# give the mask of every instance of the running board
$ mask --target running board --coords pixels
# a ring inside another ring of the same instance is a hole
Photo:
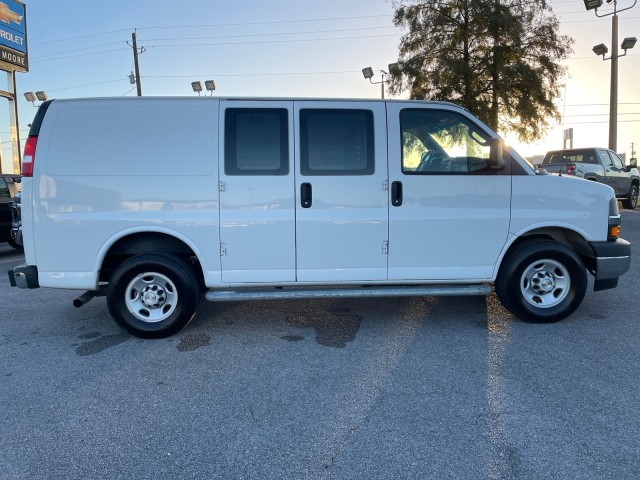
[[[206,300],[214,302],[288,299],[348,298],[383,297],[443,296],[456,296],[489,295],[492,291],[492,287],[485,285],[431,285],[429,286],[392,286],[386,287],[382,286],[351,288],[304,288],[300,287],[263,289],[209,290],[205,295]]]

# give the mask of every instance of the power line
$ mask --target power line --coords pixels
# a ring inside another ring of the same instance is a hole
[[[586,117],[603,116],[607,116],[611,115],[607,112],[608,113],[600,113],[580,114],[574,114],[564,115],[565,118],[572,117]],[[624,115],[640,115],[640,111],[639,113],[618,113],[619,116]]]
[[[30,60],[35,60],[48,57],[62,55],[69,53],[72,53],[85,50],[89,50],[95,48],[99,48],[123,43],[123,41],[119,41],[117,42],[113,42],[97,45],[71,50],[48,54],[34,57],[30,57]]]
[[[92,34],[77,36],[60,39],[42,42],[30,42],[30,46],[39,45],[43,45],[47,44],[63,42],[71,40],[75,40],[85,38],[100,36],[115,33],[127,32],[132,30],[132,27],[127,29],[113,30],[114,31],[103,32]]]
[[[179,47],[208,46],[235,45],[269,44],[282,43],[307,42],[339,40],[357,40],[371,38],[396,37],[398,36],[395,34],[385,34],[381,35],[370,35],[351,37],[334,37],[307,39],[285,40],[253,41],[243,42],[228,42],[206,43],[196,43],[174,44],[161,44],[148,46],[147,48]]]
[[[168,29],[191,28],[207,28],[216,27],[239,26],[253,26],[258,25],[283,24],[313,22],[360,19],[371,18],[391,17],[394,15],[388,14],[382,14],[378,15],[367,15],[344,17],[333,17],[309,19],[286,20],[276,21],[250,22],[230,23],[210,24],[188,25],[151,26],[143,27],[138,27],[138,30],[153,29]]]
[[[54,61],[70,58],[74,58],[91,55],[95,55],[114,52],[124,50],[129,50],[129,47],[121,47],[123,48],[114,49],[103,51],[95,52],[91,52],[80,54],[60,57],[48,59],[36,60],[30,63],[38,63]]]
[[[604,120],[602,121],[580,122],[567,122],[564,124],[565,126],[572,125],[595,124],[609,124],[608,120]],[[620,120],[616,123],[640,123],[640,120]]]
[[[206,77],[244,77],[267,76],[278,76],[301,75],[311,75],[334,74],[347,74],[360,73],[360,70],[349,70],[345,71],[335,71],[313,72],[284,72],[262,73],[250,73],[228,74],[215,74],[207,73],[209,74],[177,75],[145,75],[144,78],[183,78]]]
[[[47,89],[48,92],[58,91],[84,87],[112,83],[121,82],[126,80],[127,79],[123,77],[123,78],[106,81],[92,83],[80,85],[65,87],[54,89]]]
[[[275,21],[251,22],[226,23],[212,24],[188,25],[147,26],[137,28],[138,30],[147,29],[169,29],[192,28],[204,28],[234,26],[251,26],[260,25],[279,24],[298,23],[345,20],[372,18],[392,17],[392,14],[379,14],[377,15],[366,15],[347,17],[333,17]],[[65,38],[41,42],[31,42],[31,45],[43,45],[93,37],[107,35],[115,33],[128,32],[135,29],[136,27],[130,27],[128,28],[115,30]]]
[[[577,23],[578,23],[598,22],[602,20],[598,18],[594,18],[596,19],[587,20],[583,20],[565,21],[561,21],[560,24]],[[636,19],[640,18],[640,17],[619,17],[619,21],[622,21]]]
[[[153,41],[185,40],[213,39],[226,38],[240,38],[270,36],[297,35],[324,33],[346,32],[353,31],[373,30],[380,29],[387,29],[392,28],[396,29],[399,28],[392,25],[390,26],[384,26],[368,27],[345,29],[318,30],[312,31],[285,32],[252,34],[232,35],[207,36],[187,37],[150,38],[145,39],[146,42]]]
[[[587,103],[585,104],[568,104],[565,106],[570,107],[577,107],[596,106],[608,106],[611,104],[607,103]],[[640,102],[618,102],[618,105],[640,105]]]
[[[208,36],[178,37],[178,36],[162,38],[152,38],[144,39],[145,42],[156,41],[185,40],[214,39],[243,38],[296,35],[302,35],[322,33],[347,32],[354,31],[363,31],[396,28],[398,27],[392,26],[381,26],[343,29],[315,30],[288,32],[265,33],[253,34],[228,35]],[[119,44],[125,42],[124,41],[112,42],[75,49],[46,54],[30,58],[33,60],[37,60],[86,50]]]

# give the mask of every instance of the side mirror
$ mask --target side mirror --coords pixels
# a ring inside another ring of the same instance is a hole
[[[637,159],[634,157],[630,159],[630,164],[628,165],[632,168],[637,168]]]
[[[489,139],[490,151],[490,155],[489,162],[491,170],[501,170],[505,168],[504,147],[504,142],[500,139]]]

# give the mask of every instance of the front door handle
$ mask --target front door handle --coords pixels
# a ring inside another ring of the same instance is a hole
[[[391,188],[391,202],[393,206],[398,207],[402,205],[403,201],[403,187],[402,182],[398,181],[393,181]]]
[[[310,183],[301,183],[300,199],[301,197],[301,208],[310,208],[312,204],[312,187]]]

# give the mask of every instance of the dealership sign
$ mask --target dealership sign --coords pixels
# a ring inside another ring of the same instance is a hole
[[[0,69],[8,71],[28,71],[27,37],[26,32],[26,8],[24,3],[14,0],[0,0]]]

